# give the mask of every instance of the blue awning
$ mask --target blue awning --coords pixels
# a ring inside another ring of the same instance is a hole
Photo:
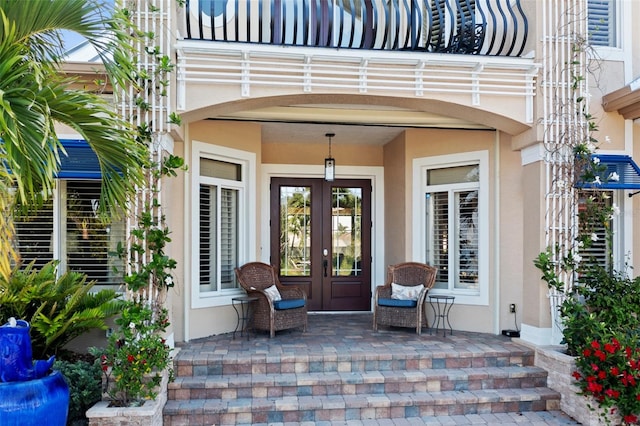
[[[97,157],[85,140],[60,139],[60,140],[67,154],[61,153],[60,156],[61,164],[60,169],[56,177],[62,179],[101,179],[101,172]]]
[[[600,178],[602,183],[598,184],[584,182],[580,182],[577,186],[581,188],[599,189],[606,190],[618,189],[627,190],[640,190],[640,169],[630,156],[626,155],[593,154],[592,159],[598,158],[601,165],[606,167]],[[608,178],[615,172],[620,178],[616,181]]]

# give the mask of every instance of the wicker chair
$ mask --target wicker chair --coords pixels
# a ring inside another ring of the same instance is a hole
[[[302,327],[305,332],[307,328],[307,305],[305,292],[296,287],[283,286],[278,279],[275,268],[269,264],[258,262],[251,262],[234,269],[240,284],[249,296],[254,296],[259,299],[253,304],[250,326],[256,329],[269,331],[272,339],[276,331],[298,327]],[[272,285],[278,290],[281,300],[274,300],[269,294],[269,290],[273,290]]]
[[[375,292],[373,326],[373,330],[377,331],[379,325],[403,327],[415,327],[417,334],[421,334],[422,326],[429,327],[424,310],[424,301],[429,290],[433,287],[436,278],[437,268],[422,263],[412,262],[407,262],[389,266],[385,285],[377,287]],[[399,299],[397,293],[392,298],[392,291],[393,287],[406,293],[408,297]]]

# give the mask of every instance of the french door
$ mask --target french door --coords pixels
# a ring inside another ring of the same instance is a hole
[[[367,180],[338,180],[327,182],[322,179],[296,178],[271,178],[270,214],[271,232],[271,262],[279,269],[279,278],[284,285],[298,285],[306,291],[308,298],[308,310],[313,311],[370,311],[371,293],[371,182]]]

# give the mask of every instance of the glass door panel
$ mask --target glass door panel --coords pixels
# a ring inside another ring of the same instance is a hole
[[[359,276],[362,272],[361,266],[362,252],[362,188],[355,188],[333,187],[332,192],[332,246],[333,260],[332,275],[337,276]]]
[[[280,191],[280,276],[309,276],[311,268],[311,187],[281,186]]]

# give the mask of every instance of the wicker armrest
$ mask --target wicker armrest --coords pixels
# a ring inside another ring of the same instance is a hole
[[[376,294],[378,298],[390,298],[391,296],[391,287],[389,286],[378,286],[376,289]]]
[[[279,290],[282,298],[285,299],[302,299],[306,300],[306,293],[299,288],[297,287],[288,287],[284,288],[280,288]]]

